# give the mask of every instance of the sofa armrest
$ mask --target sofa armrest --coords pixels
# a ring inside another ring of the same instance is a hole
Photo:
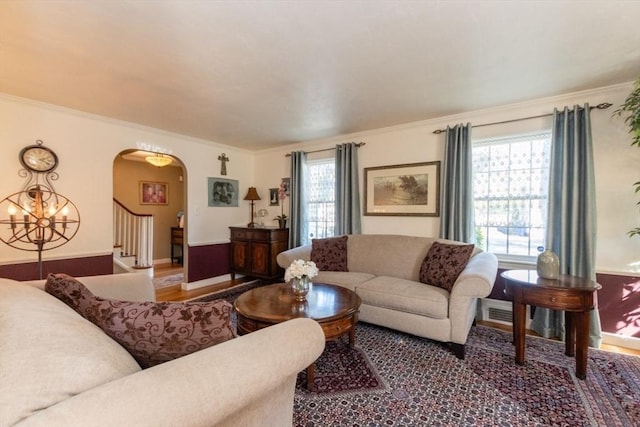
[[[278,254],[276,259],[279,266],[285,269],[295,260],[300,259],[306,260],[306,261],[310,260],[311,251],[312,245],[304,245],[306,246],[301,246],[284,251]]]
[[[449,307],[449,316],[451,323],[451,341],[455,343],[462,344],[466,343],[468,333],[476,315],[477,300],[490,294],[494,285],[498,267],[498,263],[497,258],[494,254],[486,252],[481,252],[472,257],[463,271],[459,276],[450,294]]]
[[[271,425],[286,426],[292,424],[294,390],[297,374],[315,361],[323,351],[325,343],[324,333],[317,322],[305,317],[278,324],[122,378],[77,395],[35,414],[24,421],[24,425],[32,426],[127,426],[225,426],[239,425],[248,426],[262,426],[267,419]]]
[[[79,277],[75,278],[82,283],[95,295],[103,298],[127,301],[145,302],[146,301],[155,301],[155,289],[151,277],[145,272],[143,273],[127,273]],[[27,281],[22,283],[34,286],[44,290],[46,280],[37,280],[33,281]]]
[[[498,263],[497,257],[493,253],[485,252],[481,252],[472,257],[465,268],[458,277],[451,292],[451,299],[459,296],[484,297],[488,296],[491,292],[497,275]]]

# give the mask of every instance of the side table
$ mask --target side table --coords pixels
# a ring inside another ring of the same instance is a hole
[[[505,295],[513,299],[513,330],[515,349],[515,362],[523,366],[525,357],[525,338],[526,304],[552,309],[565,311],[566,332],[565,337],[565,355],[576,357],[576,376],[580,379],[586,379],[589,333],[590,313],[595,307],[595,298],[596,292],[602,286],[592,280],[566,275],[561,275],[556,279],[544,279],[539,277],[534,270],[509,270],[501,274],[505,282]]]

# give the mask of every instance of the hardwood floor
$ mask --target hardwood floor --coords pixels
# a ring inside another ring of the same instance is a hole
[[[183,291],[180,285],[171,286],[157,290],[156,295],[157,301],[183,301],[188,300],[237,285],[251,279],[245,278],[228,281],[190,291]],[[183,272],[183,267],[179,264],[163,264],[154,266],[154,278],[164,277]],[[640,356],[640,350],[631,349],[622,347],[603,344],[600,349],[622,354],[626,354]],[[500,323],[485,321],[477,321],[478,324],[496,328],[509,332],[512,331],[511,327]],[[537,333],[531,330],[527,330],[528,335],[538,336]]]
[[[239,279],[227,281],[189,291],[183,291],[180,284],[161,288],[156,291],[156,301],[183,301],[188,300],[202,296],[240,284],[250,280],[248,277]],[[163,264],[154,266],[154,278],[165,277],[183,272],[183,267],[179,264]]]
[[[602,350],[608,351],[616,353],[633,355],[640,356],[640,350],[633,349],[617,346],[602,344],[600,348]],[[488,321],[477,321],[477,324],[494,328],[509,332],[513,332],[511,326],[506,325],[499,323]],[[526,333],[527,335],[536,336],[541,336],[532,330],[527,330]]]

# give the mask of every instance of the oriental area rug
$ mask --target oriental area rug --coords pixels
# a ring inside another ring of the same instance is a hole
[[[535,337],[526,337],[526,362],[524,366],[515,365],[511,334],[487,327],[473,326],[467,345],[465,361],[457,359],[444,344],[364,323],[357,325],[356,350],[349,350],[346,342],[328,343],[323,355],[317,360],[315,390],[307,391],[305,372],[298,375],[294,407],[294,426],[302,426],[589,426],[640,426],[640,357],[589,349],[587,380],[575,378],[575,359],[564,355],[564,343]],[[353,352],[353,360],[348,357],[349,351]]]
[[[640,426],[640,357],[613,353],[590,348],[586,381],[575,378],[575,359],[564,355],[564,343],[527,335],[525,366],[517,366],[514,361],[515,351],[510,333],[483,326],[472,327],[467,343],[465,360],[457,359],[445,344],[361,322],[356,326],[356,346],[350,349],[345,338],[328,344],[316,363],[314,389],[306,389],[306,374],[303,370],[298,375],[294,400],[294,427],[350,426]],[[232,301],[243,292],[262,283],[255,281],[198,300],[223,298]]]

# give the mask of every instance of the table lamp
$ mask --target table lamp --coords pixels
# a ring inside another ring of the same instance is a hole
[[[249,200],[251,203],[251,218],[250,223],[246,226],[253,229],[256,225],[254,221],[254,202],[257,200],[261,200],[260,196],[259,196],[255,187],[249,187],[246,195],[243,200]]]

